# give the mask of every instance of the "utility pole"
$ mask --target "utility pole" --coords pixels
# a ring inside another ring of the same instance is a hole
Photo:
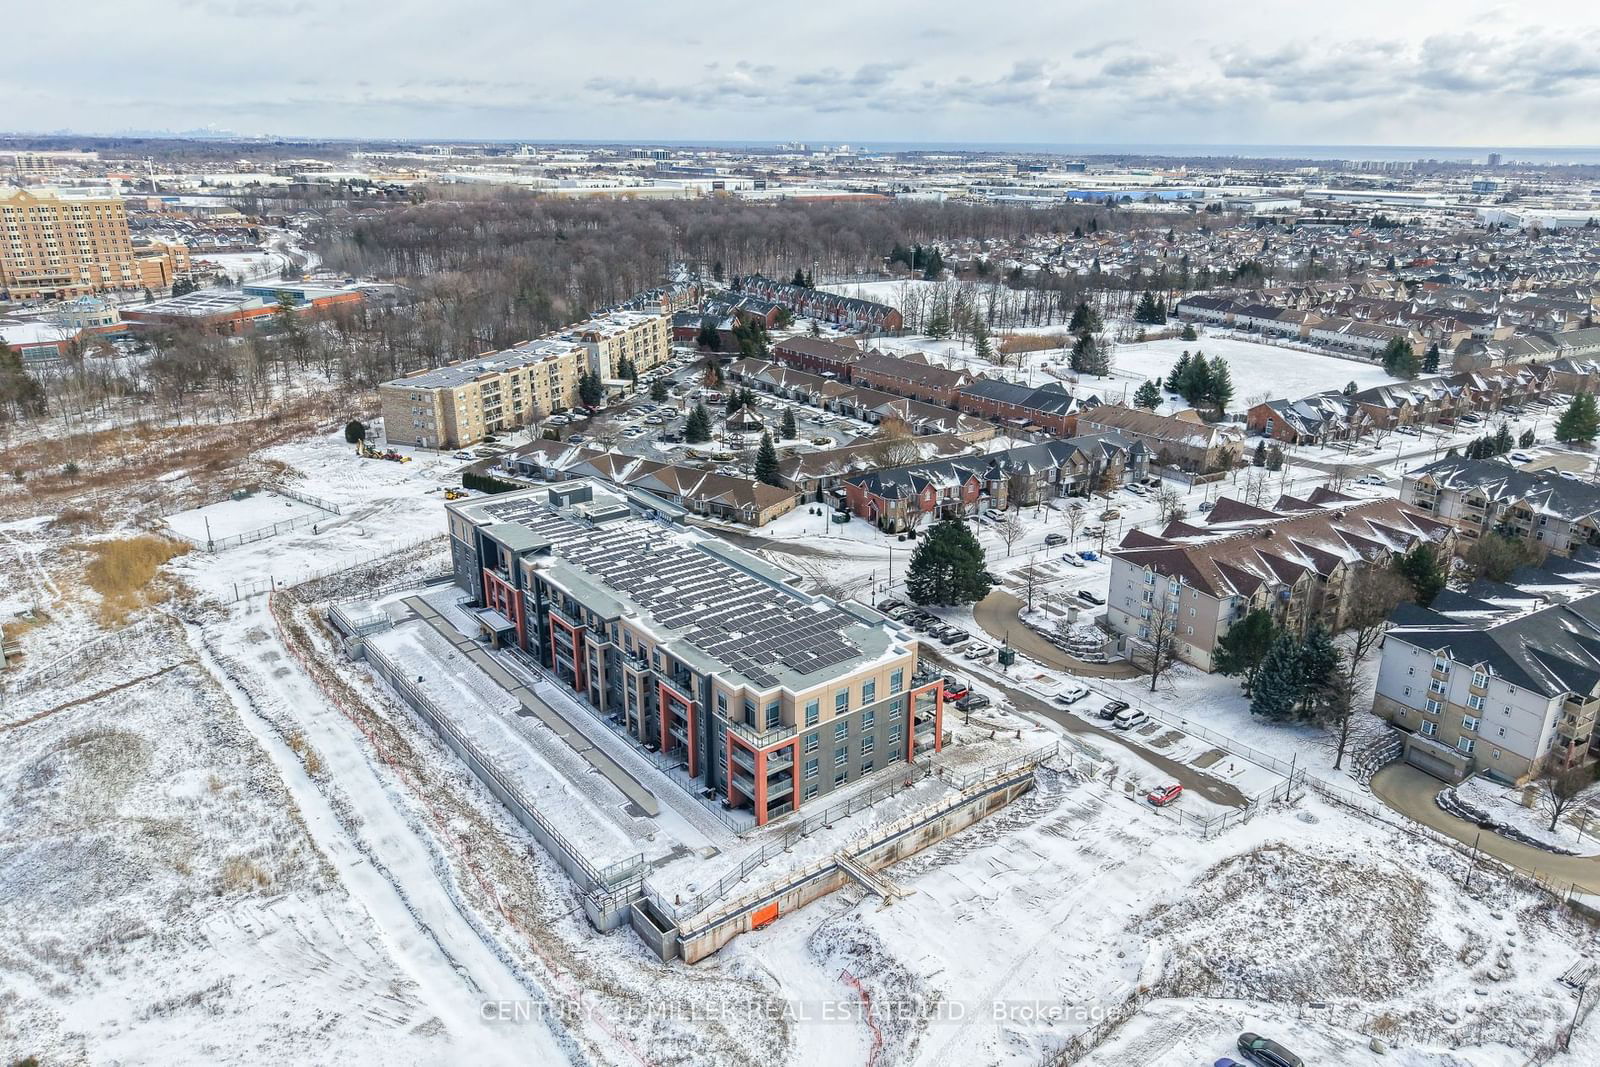
[[[1464,881],[1463,886],[1464,890],[1470,888],[1471,877],[1475,869],[1478,857],[1482,831],[1480,830],[1475,837],[1472,857]]]

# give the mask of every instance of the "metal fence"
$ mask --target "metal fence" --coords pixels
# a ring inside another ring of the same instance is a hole
[[[338,505],[320,498],[295,490],[280,486],[274,486],[270,492],[287,497],[320,509],[326,512],[336,515],[342,514],[342,510]]]
[[[433,541],[442,541],[447,535],[437,534],[423,537],[370,554],[352,563],[345,563],[332,567],[295,572],[282,576],[272,575],[233,583],[235,601],[279,589],[294,588],[292,595],[303,604],[314,598],[312,591],[303,588],[306,584],[352,573]],[[422,580],[411,579],[378,587],[378,591],[365,596],[384,595],[420,584],[432,583],[438,580],[438,575]]]
[[[521,788],[504,776],[469,736],[465,734],[378,649],[369,645],[365,650],[367,660],[377,674],[457,753],[474,773],[556,859],[585,893],[601,898],[631,897],[643,880],[644,856],[639,853],[603,867],[595,865],[553,825]]]
[[[214,553],[267,539],[323,521],[316,515],[302,515],[248,531],[224,537],[207,539],[194,538],[181,534],[176,535],[202,551]]]

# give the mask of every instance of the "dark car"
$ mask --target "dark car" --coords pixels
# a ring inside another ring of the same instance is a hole
[[[990,698],[984,695],[970,692],[967,696],[957,701],[955,707],[964,712],[969,712],[989,706],[992,702]]]
[[[1076,594],[1079,599],[1093,605],[1099,606],[1106,604],[1106,599],[1086,589],[1079,589]]]
[[[1097,713],[1097,717],[1103,720],[1112,720],[1122,711],[1127,710],[1130,706],[1127,702],[1116,700],[1111,700],[1101,707]]]
[[[1302,1059],[1275,1041],[1250,1032],[1240,1034],[1237,1043],[1238,1051],[1253,1063],[1263,1067],[1304,1067]]]

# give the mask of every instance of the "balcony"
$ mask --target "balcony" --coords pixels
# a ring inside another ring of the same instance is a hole
[[[657,678],[670,690],[677,694],[687,703],[697,703],[699,699],[693,688],[693,677],[680,674],[670,674],[666,672],[657,672]]]
[[[785,775],[782,779],[769,782],[767,788],[767,798],[769,806],[775,801],[790,797],[793,793],[792,776]]]
[[[766,730],[760,730],[743,722],[724,718],[722,720],[725,726],[751,747],[757,749],[765,749],[793,737],[797,728],[791,724],[782,724]]]

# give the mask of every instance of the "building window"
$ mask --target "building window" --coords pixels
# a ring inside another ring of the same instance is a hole
[[[1433,737],[1437,731],[1437,727],[1435,723],[1430,720],[1423,720],[1420,729],[1422,734],[1427,737]]]
[[[1470,754],[1474,751],[1475,745],[1475,740],[1467,737],[1458,738],[1457,746],[1460,751],[1465,754]]]
[[[863,731],[869,731],[874,728],[875,720],[875,711],[867,711],[862,716],[862,725]]]
[[[807,703],[805,710],[805,725],[809,726],[816,725],[820,716],[820,702],[815,699]]]
[[[1469,731],[1477,731],[1479,727],[1479,719],[1472,716],[1464,716],[1462,722],[1462,729]]]
[[[889,690],[892,695],[901,692],[903,688],[904,676],[904,669],[896,669],[891,673],[889,683]]]
[[[780,703],[777,701],[772,701],[767,705],[766,712],[765,725],[767,729],[772,729],[779,725],[780,719]]]
[[[863,755],[871,753],[875,750],[875,737],[868,735],[861,738],[861,750]]]
[[[1472,686],[1478,688],[1486,688],[1487,682],[1487,675],[1482,672],[1474,672],[1472,679]]]
[[[816,783],[805,786],[804,795],[804,800],[809,801],[815,799],[819,791],[819,787]]]
[[[1436,657],[1434,663],[1434,670],[1440,673],[1447,674],[1450,669],[1450,662],[1442,657]]]
[[[868,705],[875,702],[875,696],[876,682],[870,680],[863,683],[861,701],[862,705]]]
[[[1467,700],[1467,705],[1472,709],[1478,711],[1483,711],[1485,704],[1485,699],[1483,695],[1479,694],[1470,694]]]
[[[814,732],[806,735],[803,744],[803,751],[807,753],[817,751],[820,743],[820,739],[818,734]]]
[[[836,749],[835,756],[835,767],[846,767],[848,760],[848,746],[840,746]]]
[[[849,701],[849,693],[848,689],[842,689],[836,692],[835,701],[835,710],[836,714],[843,714],[848,711]]]
[[[834,736],[836,740],[842,740],[848,737],[849,731],[849,724],[848,720],[843,720],[836,723]]]
[[[1443,694],[1446,690],[1446,685],[1441,679],[1433,679],[1430,683],[1430,691],[1436,694]]]
[[[899,723],[891,725],[888,735],[888,738],[891,743],[896,743],[900,741],[902,737],[901,727]]]
[[[803,777],[808,780],[816,777],[819,770],[819,761],[814,758],[805,761],[803,773]]]
[[[860,773],[865,774],[870,772],[874,769],[875,761],[869,758],[863,761]]]
[[[833,785],[838,786],[844,784],[848,776],[848,772],[844,769],[840,769],[835,773]]]
[[[1437,715],[1442,712],[1443,706],[1439,701],[1429,698],[1426,702],[1426,709],[1429,714]]]

